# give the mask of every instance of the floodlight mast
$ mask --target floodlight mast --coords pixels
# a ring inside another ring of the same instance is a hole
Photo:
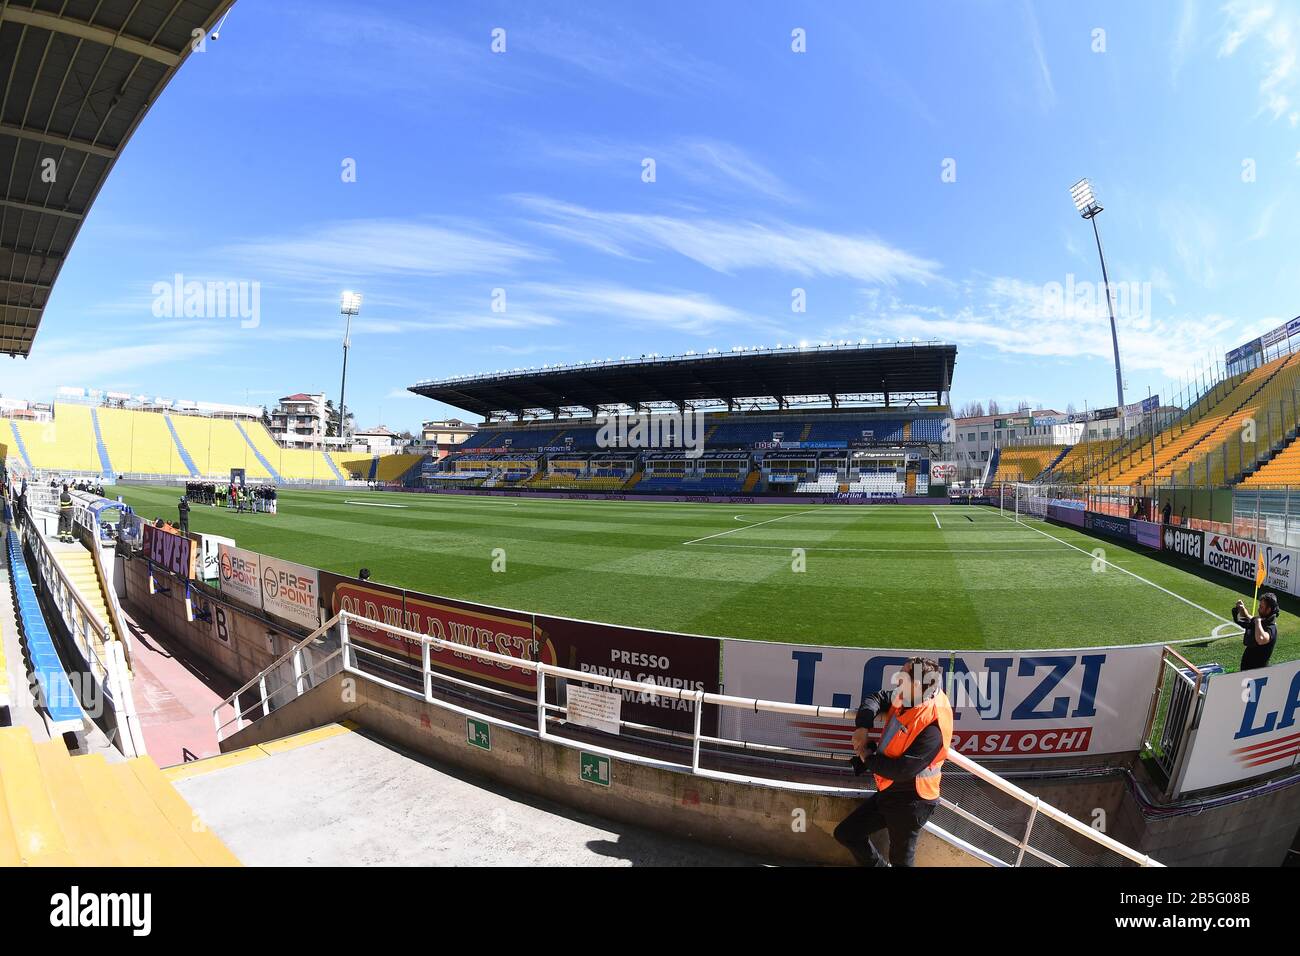
[[[345,394],[347,361],[350,342],[350,327],[352,318],[359,314],[362,300],[361,293],[350,291],[343,291],[340,302],[340,314],[346,317],[346,323],[345,336],[343,342],[343,353],[342,376],[338,417],[338,436],[342,444],[345,437]]]
[[[1122,421],[1124,402],[1124,391],[1116,322],[1111,292],[1109,287],[1107,267],[1095,217],[1104,209],[1096,200],[1091,185],[1085,177],[1071,187],[1072,198],[1081,216],[1091,222],[1102,268],[1104,286],[1110,321],[1115,367],[1118,413]]]

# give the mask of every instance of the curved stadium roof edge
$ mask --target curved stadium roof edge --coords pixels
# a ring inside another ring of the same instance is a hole
[[[0,62],[5,80],[0,90],[0,168],[11,170],[0,187],[0,354],[28,356],[55,282],[81,226],[118,157],[150,107],[192,51],[193,30],[208,34],[235,0],[0,0]],[[53,158],[56,175],[52,183],[43,174]]]
[[[892,397],[933,395],[937,405],[950,387],[957,352],[956,345],[934,342],[867,345],[800,347],[658,356],[548,368],[507,371],[421,382],[409,387],[410,392],[489,417],[498,413],[519,413],[526,409],[595,408],[612,405],[636,406],[656,402],[710,401],[724,403],[759,397],[881,395],[886,405]]]

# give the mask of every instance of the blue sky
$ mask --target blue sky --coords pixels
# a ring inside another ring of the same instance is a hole
[[[599,358],[808,341],[940,339],[959,346],[954,405],[977,399],[1058,407],[1114,404],[1113,370],[1103,298],[1063,301],[1057,290],[1100,280],[1091,231],[1070,204],[1069,185],[1088,175],[1106,209],[1099,219],[1112,276],[1131,292],[1119,330],[1130,400],[1300,312],[1296,195],[1300,172],[1300,12],[1281,3],[868,2],[647,4],[239,1],[216,42],[191,57],[142,124],[103,189],[56,286],[31,358],[3,364],[0,392],[47,400],[59,384],[112,388],[185,399],[263,404],[295,391],[322,390],[337,400],[342,332],[338,292],[356,287],[365,297],[349,363],[348,402],[361,424],[408,428],[452,410],[405,392],[418,379]],[[261,312],[255,329],[228,318],[156,317],[154,284],[184,278],[259,283]],[[806,290],[806,312],[791,311],[793,289]],[[493,29],[505,29],[505,53],[492,52]],[[804,30],[806,53],[792,51],[793,30]],[[505,311],[493,310],[493,290],[505,289]],[[655,181],[643,182],[644,159],[654,159]]]

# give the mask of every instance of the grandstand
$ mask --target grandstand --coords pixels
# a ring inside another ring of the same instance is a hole
[[[1212,390],[1156,436],[1137,437],[1116,450],[1099,468],[1094,480],[1099,484],[1123,486],[1182,479],[1178,483],[1215,487],[1234,483],[1255,461],[1255,449],[1244,455],[1236,443],[1249,421],[1262,429],[1269,420],[1269,415],[1285,407],[1294,421],[1294,396],[1300,381],[1300,353],[1281,355],[1246,372],[1225,378],[1222,389]]]
[[[997,484],[1007,482],[1030,482],[1038,478],[1061,462],[1072,446],[1048,445],[1038,446],[1011,446],[1000,448],[996,468],[985,484]]]
[[[32,471],[67,476],[93,476],[108,480],[116,478],[228,480],[232,469],[243,469],[248,481],[337,485],[346,481],[399,483],[413,474],[422,459],[418,454],[365,455],[352,452],[324,452],[280,447],[259,417],[223,417],[138,408],[55,401],[50,422],[0,418],[0,444]]]
[[[422,483],[432,490],[515,487],[527,489],[686,495],[785,494],[897,497],[929,493],[928,461],[941,453],[949,413],[948,394],[957,349],[949,345],[927,344],[775,350],[644,359],[420,383],[411,391],[485,416],[487,422],[451,456],[425,468]],[[604,447],[601,428],[608,416],[639,413],[655,415],[700,414],[702,427],[698,448]]]

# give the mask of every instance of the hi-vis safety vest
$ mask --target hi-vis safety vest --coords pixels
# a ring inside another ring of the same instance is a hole
[[[70,495],[65,492],[60,496],[59,505],[61,511],[71,511],[73,507],[73,501]]]
[[[896,698],[891,702],[877,752],[889,757],[898,757],[904,754],[918,735],[933,723],[938,722],[942,736],[942,747],[930,765],[916,776],[915,785],[918,797],[928,800],[938,799],[940,792],[941,767],[945,760],[952,737],[953,712],[946,694],[941,690],[919,705],[909,709],[905,715]],[[878,791],[885,791],[895,781],[877,774],[873,774]]]

